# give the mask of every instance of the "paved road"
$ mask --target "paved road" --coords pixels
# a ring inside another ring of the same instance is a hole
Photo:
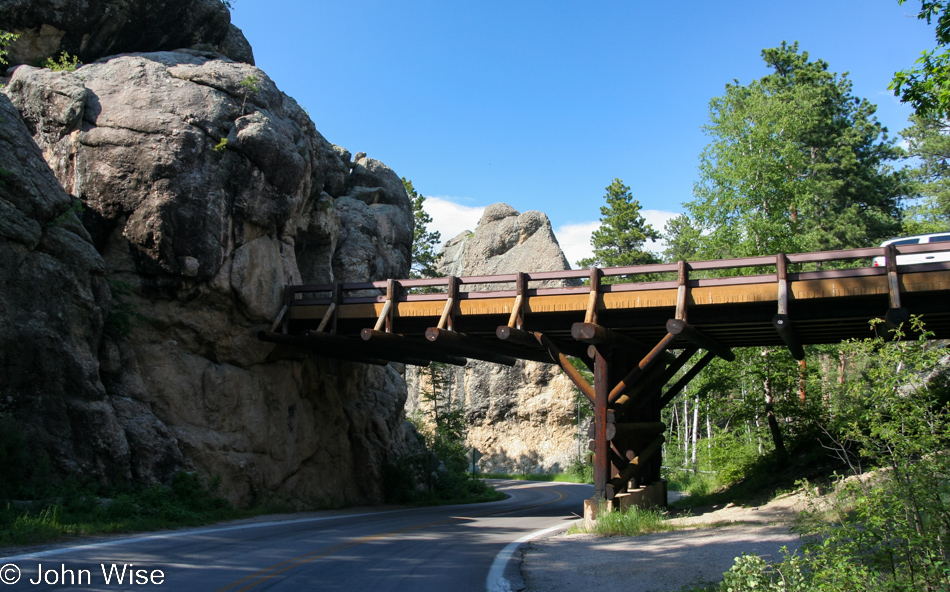
[[[346,513],[342,515],[322,515],[185,530],[117,539],[0,559],[0,582],[6,583],[16,576],[14,564],[21,574],[18,583],[0,587],[0,592],[24,590],[82,590],[97,591],[163,589],[176,591],[233,592],[274,590],[421,591],[483,592],[492,562],[511,543],[539,530],[568,525],[582,509],[582,500],[593,495],[590,486],[572,484],[498,481],[495,487],[513,496],[507,500],[486,504]]]

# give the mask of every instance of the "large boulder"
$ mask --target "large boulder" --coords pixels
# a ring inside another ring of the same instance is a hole
[[[485,455],[479,463],[484,472],[555,472],[564,470],[582,454],[586,439],[586,420],[577,418],[581,409],[574,386],[556,365],[519,361],[512,368],[471,359],[466,366],[447,368],[446,393],[450,405],[465,408],[468,426],[466,445],[478,448]],[[520,213],[508,205],[499,203],[487,207],[474,232],[465,231],[443,245],[438,270],[443,275],[468,276],[566,270],[570,267],[558,244],[546,214],[534,211]],[[431,390],[430,371],[412,368],[407,374],[409,389],[407,413],[424,415],[430,404],[422,394]],[[564,283],[548,280],[544,285],[550,288]]]
[[[37,64],[64,51],[77,56],[85,64],[104,57],[122,53],[159,51],[194,47],[212,49],[235,61],[254,63],[251,47],[239,29],[230,23],[230,14],[225,4],[218,0],[4,0],[0,5],[0,22],[3,30],[18,34],[19,38],[10,47],[9,64]]]
[[[404,419],[405,383],[399,369],[330,361],[256,340],[257,331],[269,328],[281,309],[284,284],[370,280],[407,276],[413,226],[412,207],[397,175],[382,163],[363,157],[352,163],[348,152],[327,142],[296,102],[279,91],[263,71],[199,50],[121,55],[65,73],[19,66],[5,89],[63,188],[83,204],[83,221],[100,256],[100,277],[111,280],[124,329],[99,341],[97,363],[88,370],[119,419],[117,426],[100,425],[102,435],[123,433],[128,454],[149,458],[133,479],[163,480],[167,472],[183,468],[222,476],[224,490],[239,504],[274,498],[302,505],[380,502],[382,465],[414,444]],[[162,443],[171,443],[177,456],[162,455]],[[166,440],[150,436],[167,429]]]
[[[0,93],[0,286],[0,321],[5,329],[0,335],[0,414],[11,414],[40,456],[46,455],[57,472],[128,482],[144,473],[166,479],[182,463],[174,438],[163,424],[142,409],[140,404],[111,397],[104,383],[99,354],[115,312],[106,275],[106,265],[77,217],[78,204],[62,189],[9,99]]]

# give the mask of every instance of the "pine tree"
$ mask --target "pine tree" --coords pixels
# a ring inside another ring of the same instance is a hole
[[[908,171],[912,187],[913,200],[905,212],[904,227],[904,234],[920,234],[950,230],[950,124],[946,119],[932,116],[913,116],[910,121],[914,124],[901,133],[907,142],[909,156],[918,158],[918,165]]]
[[[591,242],[595,256],[577,262],[578,267],[613,267],[655,263],[659,261],[654,254],[643,249],[646,240],[659,240],[660,234],[645,219],[640,213],[641,207],[639,201],[633,198],[629,188],[619,179],[615,179],[606,189],[606,205],[601,206],[601,226],[592,233]]]
[[[431,216],[425,211],[424,206],[425,197],[415,190],[411,181],[403,177],[402,181],[412,204],[414,219],[414,226],[410,273],[410,278],[438,277],[438,272],[436,268],[438,261],[438,255],[435,251],[435,247],[442,241],[439,231],[429,231],[428,226],[432,221]]]

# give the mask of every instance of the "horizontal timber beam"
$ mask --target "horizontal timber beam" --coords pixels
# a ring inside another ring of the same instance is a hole
[[[735,354],[727,347],[703,333],[684,321],[677,319],[672,319],[667,322],[666,327],[668,333],[676,336],[680,336],[688,341],[705,349],[713,352],[720,357],[729,361],[735,361]]]
[[[371,345],[373,350],[388,355],[418,358],[460,366],[467,365],[467,358],[437,352],[435,347],[424,341],[378,330],[366,328],[361,331],[361,339]]]

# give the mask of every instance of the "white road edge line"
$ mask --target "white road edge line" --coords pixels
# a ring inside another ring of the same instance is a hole
[[[486,588],[487,592],[512,592],[510,582],[504,577],[504,573],[509,561],[517,548],[522,544],[536,538],[539,538],[558,531],[565,530],[575,523],[576,521],[567,524],[563,524],[530,533],[508,544],[502,551],[497,554],[490,568],[486,581]]]

